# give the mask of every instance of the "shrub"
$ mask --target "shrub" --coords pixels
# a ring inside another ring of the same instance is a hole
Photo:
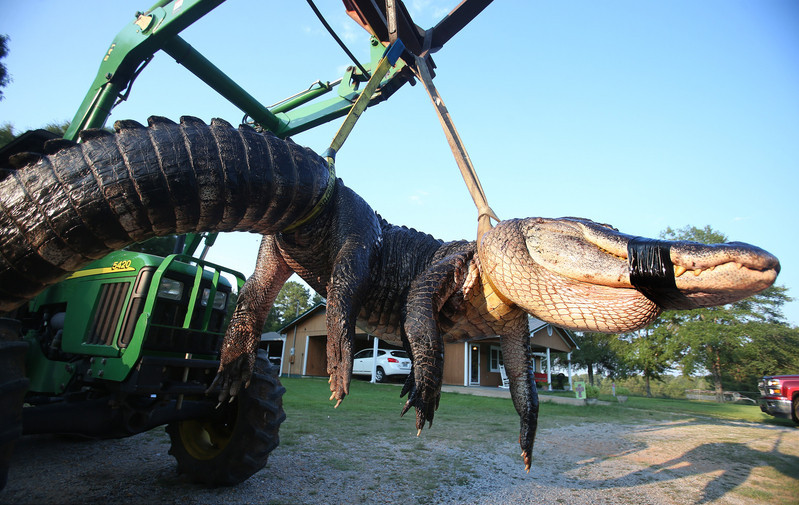
[[[600,392],[600,388],[596,386],[587,385],[586,388],[586,397],[589,398],[598,398]]]

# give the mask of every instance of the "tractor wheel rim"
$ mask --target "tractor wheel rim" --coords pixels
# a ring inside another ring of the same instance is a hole
[[[232,426],[229,426],[219,421],[197,420],[188,420],[179,423],[179,432],[185,448],[189,455],[198,460],[209,460],[218,456],[225,448],[232,438],[233,432]]]

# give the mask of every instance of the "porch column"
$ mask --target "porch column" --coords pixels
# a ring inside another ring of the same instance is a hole
[[[568,370],[569,390],[571,391],[573,390],[572,379],[571,352],[567,353]]]
[[[550,348],[548,347],[546,348],[547,368],[547,374],[548,390],[551,391],[552,389],[551,365],[551,359]]]
[[[469,386],[470,384],[470,342],[464,342],[464,364],[463,368],[464,372],[463,381],[464,379],[463,386]]]
[[[373,362],[372,369],[371,384],[376,382],[375,378],[376,372],[376,360],[378,352],[378,348],[379,338],[372,336],[373,340]]]

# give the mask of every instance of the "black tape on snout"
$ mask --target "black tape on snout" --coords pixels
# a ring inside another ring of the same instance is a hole
[[[678,290],[675,283],[674,268],[670,256],[671,242],[637,237],[629,241],[627,248],[630,268],[630,282],[640,292],[663,309],[687,309],[694,308],[695,304]]]

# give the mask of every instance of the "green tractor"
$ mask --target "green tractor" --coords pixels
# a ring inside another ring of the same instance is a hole
[[[96,261],[38,295],[27,306],[17,311],[16,319],[3,319],[0,369],[9,374],[0,388],[11,392],[3,397],[3,412],[14,412],[27,381],[21,427],[24,434],[54,433],[107,438],[127,437],[166,424],[171,441],[171,454],[177,459],[179,471],[188,475],[192,480],[211,485],[236,484],[264,467],[269,454],[279,443],[278,430],[285,417],[282,407],[283,388],[278,379],[277,369],[260,353],[253,381],[235,401],[216,407],[216,402],[205,394],[218,368],[218,352],[230,311],[235,302],[233,286],[242,287],[245,278],[239,273],[190,255],[202,238],[194,235],[183,243],[181,253],[164,257],[132,251],[118,251]],[[27,380],[14,377],[22,369],[23,361]]]
[[[25,306],[0,319],[0,490],[5,486],[13,444],[20,434],[53,433],[109,438],[130,436],[165,424],[171,440],[171,453],[177,460],[179,470],[195,482],[210,485],[233,485],[246,479],[265,466],[269,454],[278,444],[278,430],[285,417],[277,368],[269,362],[265,353],[259,353],[252,381],[233,402],[217,406],[216,395],[207,393],[219,365],[219,350],[238,291],[245,281],[241,273],[204,261],[205,253],[193,256],[202,242],[210,248],[216,234],[178,237],[172,254],[160,255],[121,250],[96,261],[39,294]],[[82,129],[103,127],[115,103],[128,97],[133,82],[158,50],[165,52],[245,113],[245,122],[283,138],[348,115],[361,93],[370,106],[382,102],[414,77],[405,62],[425,51],[435,52],[492,0],[466,0],[430,31],[426,42],[425,31],[412,23],[404,6],[387,3],[381,7],[371,0],[344,0],[348,13],[370,32],[370,63],[358,63],[334,33],[334,38],[354,61],[339,80],[319,81],[270,107],[266,108],[178,35],[225,0],[161,0],[125,26],[105,52],[96,77],[64,137],[74,141]],[[0,179],[9,173],[9,156],[24,151],[41,151],[48,132],[30,131],[0,150]],[[383,63],[387,45],[405,53],[389,68]],[[331,30],[312,2],[308,2],[326,27]],[[405,44],[395,44],[398,32]],[[426,64],[435,68],[428,54]]]

